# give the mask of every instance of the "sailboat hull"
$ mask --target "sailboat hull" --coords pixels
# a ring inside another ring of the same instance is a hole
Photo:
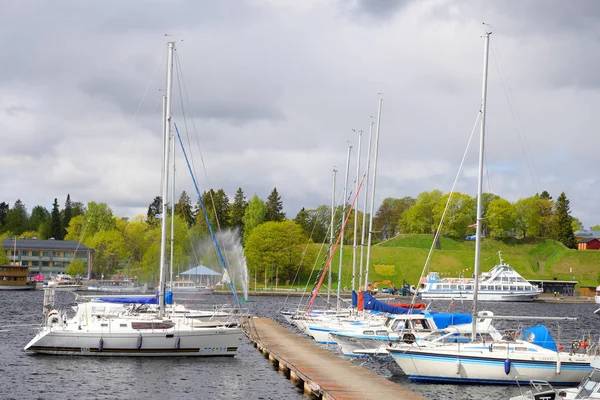
[[[571,355],[566,353],[537,355],[531,354],[511,354],[507,356],[506,352],[490,352],[483,350],[477,352],[469,352],[461,354],[456,354],[438,349],[434,351],[401,349],[388,349],[396,362],[411,380],[417,382],[477,383],[486,384],[528,384],[531,379],[546,381],[554,385],[577,385],[591,370],[590,364],[592,357],[584,355]],[[558,367],[556,363],[560,356],[561,363]],[[511,360],[507,365],[507,358]]]
[[[239,327],[192,328],[185,330],[153,330],[122,332],[74,331],[70,329],[52,328],[44,327],[30,342],[24,349],[35,353],[61,355],[104,356],[137,356],[164,357],[183,356],[206,357],[224,356],[231,357],[235,355],[243,332]]]

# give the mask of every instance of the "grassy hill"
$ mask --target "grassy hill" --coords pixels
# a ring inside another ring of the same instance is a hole
[[[580,251],[568,249],[555,240],[530,238],[526,239],[517,239],[511,238],[502,240],[486,238],[482,240],[481,271],[489,271],[498,261],[498,251],[502,251],[503,260],[527,279],[541,279],[578,280],[581,285],[597,285],[597,280],[600,270],[600,251]],[[390,240],[372,246],[369,281],[391,280],[399,286],[404,279],[411,284],[416,284],[422,272],[433,241],[433,235],[401,235]],[[446,237],[440,238],[441,250],[433,250],[428,271],[436,271],[442,275],[455,276],[461,275],[471,276],[473,271],[475,242]],[[351,286],[353,245],[345,245],[343,255],[342,286]],[[333,257],[333,273],[337,276],[339,257],[339,253]],[[357,276],[359,267],[357,262]]]

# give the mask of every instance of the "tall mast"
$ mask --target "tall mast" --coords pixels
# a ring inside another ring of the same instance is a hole
[[[379,100],[378,110],[377,125],[375,139],[375,143],[373,167],[373,183],[370,207],[369,227],[367,249],[366,269],[365,276],[365,289],[368,285],[368,281],[370,258],[370,254],[372,238],[373,228],[373,218],[374,210],[375,192],[377,172],[378,151],[378,147],[380,130],[380,123],[382,107],[382,103],[383,99],[381,97]]]
[[[353,243],[352,273],[351,289],[354,293],[356,286],[356,263],[357,241],[358,210],[358,196],[356,199],[356,203],[354,207],[354,220]],[[358,140],[357,163],[357,168],[355,184],[355,196],[357,196],[359,184],[360,176],[360,163],[361,147],[362,135],[363,131],[359,129],[358,134]]]
[[[349,174],[350,159],[352,146],[348,146],[347,159],[345,175],[345,181],[343,195],[343,202],[341,223],[340,240],[339,265],[338,271],[337,286],[337,308],[339,311],[341,304],[340,295],[341,279],[343,259],[343,252],[344,238],[345,226],[344,221],[345,221],[347,201],[346,202],[347,194],[347,189]]]
[[[485,132],[486,108],[488,69],[489,39],[491,32],[486,32],[484,36],[485,37],[484,52],[483,80],[482,91],[481,114],[480,137],[479,160],[477,199],[476,239],[475,248],[474,275],[474,286],[472,312],[473,317],[472,332],[472,340],[476,341],[477,323],[477,301],[479,286],[480,252],[481,246],[482,197],[483,183],[484,146]]]
[[[335,229],[334,225],[335,209],[335,195],[336,177],[337,171],[334,166],[332,173],[332,192],[331,215],[330,238],[330,259],[333,259],[334,245],[334,239]],[[329,268],[328,273],[328,279],[327,302],[327,308],[330,309],[330,295],[332,283],[332,275],[331,268]]]
[[[175,209],[175,175],[176,171],[175,156],[175,137],[174,132],[171,136],[171,145],[172,167],[171,199],[170,201],[171,209],[171,224],[170,247],[170,259],[169,266],[170,270],[169,279],[169,284],[172,289],[173,283],[173,276],[174,254],[174,231]]]
[[[362,225],[361,238],[361,244],[359,272],[359,290],[362,283],[363,269],[363,260],[365,239],[366,229],[366,222],[368,193],[369,177],[370,160],[373,129],[374,122],[371,120],[370,124],[367,154],[366,166],[364,192],[363,217]],[[366,280],[364,283],[364,290],[367,286]]]
[[[161,239],[159,285],[159,316],[161,319],[164,315],[165,305],[165,258],[166,250],[167,212],[168,181],[169,159],[168,147],[170,136],[171,110],[172,79],[173,75],[173,64],[174,42],[169,42],[168,45],[166,95],[164,115],[164,128],[163,132],[164,136],[163,163],[164,178],[162,188],[162,204],[161,211],[162,215],[161,222]]]

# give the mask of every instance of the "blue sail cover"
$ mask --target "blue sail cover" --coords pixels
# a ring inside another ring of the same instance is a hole
[[[358,304],[358,294],[353,289],[352,294],[352,306],[353,308],[357,308]]]
[[[373,297],[368,291],[363,291],[364,301],[364,309],[367,310],[377,311],[389,313],[394,314],[406,314],[410,313],[415,314],[422,314],[422,311],[409,308],[393,306],[386,303],[378,300]]]
[[[546,326],[539,324],[536,326],[524,329],[522,340],[524,340],[553,351],[558,351],[557,346],[550,333]]]
[[[105,302],[112,303],[118,303],[141,304],[159,304],[159,299],[158,294],[151,297],[128,297],[106,298],[99,298],[95,299]],[[165,304],[172,304],[172,292],[170,291],[165,293]]]
[[[472,314],[452,313],[445,313],[427,312],[433,319],[438,329],[444,329],[448,326],[452,325],[465,324],[472,323]]]

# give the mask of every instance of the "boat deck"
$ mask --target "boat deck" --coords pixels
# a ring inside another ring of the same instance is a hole
[[[264,356],[298,387],[303,387],[305,393],[318,398],[344,400],[376,398],[387,399],[404,399],[419,400],[425,398],[364,368],[359,366],[324,349],[308,339],[299,336],[272,320],[265,318],[249,318],[244,321],[243,326],[248,337]]]

